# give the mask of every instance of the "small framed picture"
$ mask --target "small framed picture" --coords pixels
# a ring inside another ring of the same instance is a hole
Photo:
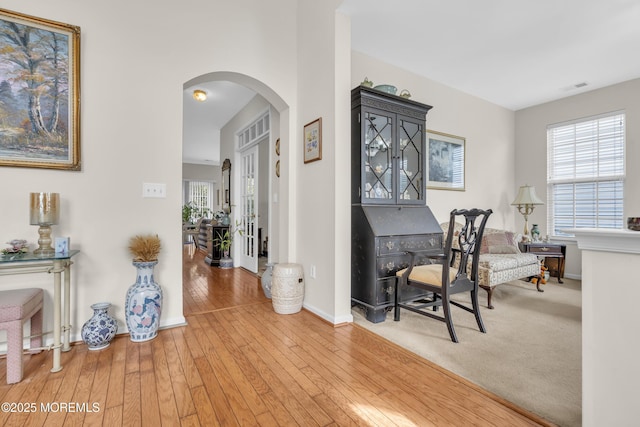
[[[70,243],[70,238],[68,237],[55,237],[55,253],[58,254],[67,255],[69,251]]]
[[[303,144],[304,156],[304,164],[322,159],[322,119],[318,118],[304,126]]]
[[[427,188],[435,189],[454,190],[465,191],[465,138],[453,135],[427,130],[427,137],[428,163],[428,177]]]

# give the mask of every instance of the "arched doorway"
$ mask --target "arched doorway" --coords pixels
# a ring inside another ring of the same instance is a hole
[[[289,212],[288,197],[289,186],[287,179],[286,167],[290,154],[286,147],[289,140],[289,108],[282,98],[269,87],[263,83],[249,76],[243,74],[230,72],[212,72],[192,79],[184,83],[183,88],[185,92],[183,109],[185,126],[188,121],[190,127],[194,124],[189,119],[187,102],[193,103],[192,94],[194,90],[210,85],[214,82],[223,82],[242,87],[245,91],[250,90],[266,101],[274,119],[272,126],[273,130],[268,141],[268,146],[264,153],[269,158],[264,164],[268,169],[267,182],[261,182],[261,186],[268,196],[268,212],[269,248],[268,252],[272,261],[277,261],[279,257],[285,258],[289,251],[289,234],[288,227],[280,225],[288,223]],[[231,141],[228,133],[220,142],[220,152],[218,164],[227,157],[232,161],[231,178],[232,182],[230,195],[232,207],[232,225],[237,220],[243,218],[237,202],[241,200],[242,188],[239,184],[243,181],[241,155],[237,145],[237,140]],[[234,258],[241,255],[236,244],[234,251]],[[210,102],[216,102],[215,95],[211,93]],[[187,132],[183,130],[183,139],[187,139]],[[278,151],[274,148],[278,140]],[[222,196],[223,201],[226,196],[223,192]],[[183,140],[183,146],[188,142]],[[279,169],[276,174],[276,165]],[[218,193],[218,202],[221,197]]]

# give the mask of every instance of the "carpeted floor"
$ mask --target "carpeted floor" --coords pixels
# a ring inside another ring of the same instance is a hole
[[[540,294],[531,283],[516,281],[497,286],[493,298],[494,310],[486,309],[486,292],[480,291],[481,312],[488,334],[480,334],[472,314],[454,307],[452,311],[459,344],[451,342],[444,323],[402,309],[400,322],[393,322],[393,313],[387,313],[387,321],[376,324],[367,321],[358,307],[353,308],[354,322],[481,386],[490,391],[563,427],[581,426],[581,281],[567,279],[561,285],[553,278],[542,288],[546,291]],[[460,299],[468,299],[466,295]]]

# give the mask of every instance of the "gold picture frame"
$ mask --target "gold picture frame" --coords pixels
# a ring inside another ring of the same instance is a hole
[[[427,178],[427,189],[436,189],[465,191],[465,149],[466,139],[462,137],[435,131],[427,130],[427,149],[428,153]]]
[[[0,122],[0,166],[40,168],[81,171],[80,152],[80,27],[0,9],[0,64],[0,79],[4,93],[10,92],[10,96],[3,100],[3,109],[9,118]],[[26,44],[16,40],[29,40]]]
[[[304,126],[303,139],[303,146],[304,164],[322,159],[322,118],[318,118]]]

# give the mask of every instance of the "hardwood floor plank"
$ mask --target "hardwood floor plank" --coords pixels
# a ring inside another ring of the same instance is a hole
[[[155,375],[155,380],[157,387],[157,398],[159,406],[159,417],[163,424],[168,425],[178,425],[180,418],[178,414],[175,397],[173,392],[173,388],[167,385],[172,384],[163,342],[166,335],[164,334],[151,341],[153,358],[153,371]]]
[[[179,358],[174,338],[174,334],[164,334],[163,339],[170,377],[171,384],[174,395],[179,418],[182,419],[190,415],[196,414],[195,408],[188,383]]]
[[[204,386],[211,402],[215,413],[220,425],[225,426],[239,426],[238,420],[236,419],[229,403],[227,397],[220,384],[217,377],[208,361],[206,357],[202,357],[195,360],[196,365],[204,382]]]
[[[315,418],[326,418],[326,415],[317,406],[314,401],[312,406],[305,406],[311,399],[305,399],[304,393],[296,385],[294,380],[285,372],[281,371],[277,365],[267,363],[261,356],[263,349],[258,345],[252,346],[254,351],[248,351],[247,356],[253,365],[264,379],[269,385],[271,391],[267,394],[273,396],[280,401],[282,405],[290,414],[294,419],[303,420],[309,420],[310,425],[323,425]]]
[[[192,393],[196,410],[198,417],[198,425],[219,426],[221,425],[216,416],[215,411],[206,389],[204,386],[199,386],[192,389]]]
[[[123,411],[122,409],[123,426],[129,426],[133,427],[142,425],[141,410],[140,371],[134,371],[126,374],[125,379],[124,398]]]
[[[106,426],[123,426],[123,405],[118,406],[114,406],[108,407],[104,410],[103,425]]]
[[[258,415],[267,411],[267,408],[253,384],[259,378],[259,374],[252,369],[249,362],[243,356],[242,358],[234,357],[234,354],[241,354],[243,350],[238,348],[235,341],[230,338],[227,324],[214,314],[206,316],[210,331],[209,339],[214,347],[217,356],[226,368],[234,385],[254,415]],[[260,389],[267,390],[267,385],[261,382],[258,382]],[[213,352],[208,353],[210,356]]]
[[[33,374],[34,366],[29,366],[29,375],[27,372],[27,365],[30,361],[33,364],[32,356],[25,356],[24,359],[25,366],[23,368],[23,376],[29,378],[18,384],[23,384],[22,391],[19,402],[23,404],[29,404],[24,410],[19,410],[15,412],[10,412],[0,411],[0,421],[9,426],[22,426],[26,424],[29,418],[39,412],[39,408],[30,404],[36,402],[38,396],[46,386],[47,380],[47,376],[37,370]],[[0,400],[1,402],[12,401],[10,400]],[[6,414],[6,419],[3,419]],[[12,399],[10,396],[8,399]]]
[[[203,385],[202,380],[194,363],[184,332],[188,328],[184,328],[176,328],[169,331],[173,336],[177,352],[187,384],[192,388],[198,387]]]
[[[127,343],[128,337],[124,336],[118,336],[111,342],[110,347],[112,348],[113,354],[108,382],[108,389],[106,397],[105,408],[119,407],[123,406],[124,385],[127,355]]]
[[[114,347],[110,347],[98,352],[98,358],[92,383],[90,392],[84,400],[79,401],[87,404],[92,409],[85,413],[84,425],[93,425],[102,426],[106,399],[107,400],[108,387],[109,383]],[[93,411],[92,405],[95,402],[103,405],[102,410]]]
[[[203,424],[201,424],[197,414],[193,414],[186,417],[182,418],[181,419],[181,427],[199,427]]]
[[[152,427],[161,425],[158,390],[159,385],[156,383],[156,379],[153,370],[140,371],[140,382],[141,416],[142,426],[147,426]]]

